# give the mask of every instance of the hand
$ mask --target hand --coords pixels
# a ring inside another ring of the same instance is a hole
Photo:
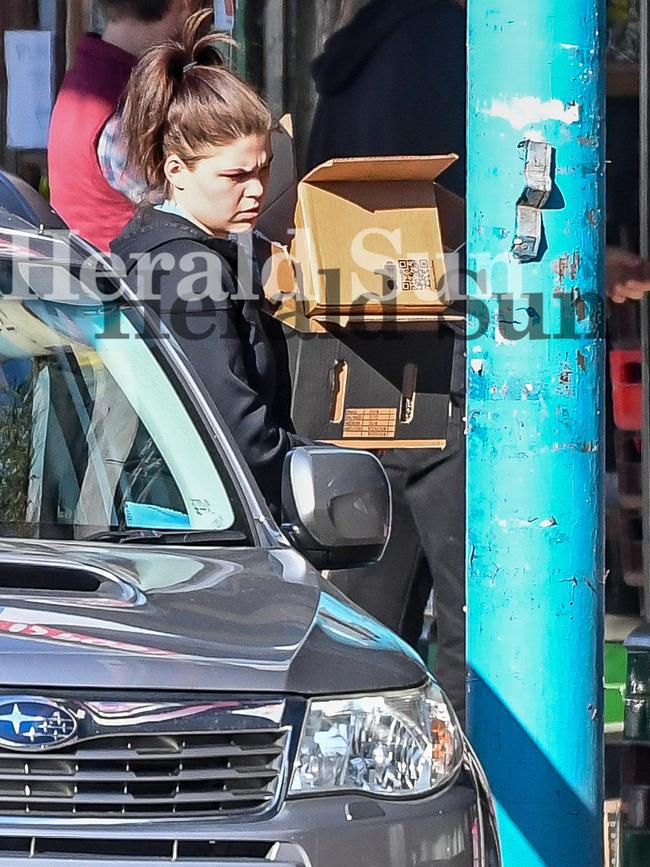
[[[620,248],[611,247],[607,249],[606,268],[606,285],[607,293],[613,302],[622,303],[627,300],[641,300],[650,290],[650,263],[636,255]]]

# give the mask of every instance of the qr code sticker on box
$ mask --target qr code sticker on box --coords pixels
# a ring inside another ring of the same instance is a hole
[[[388,262],[386,268],[387,272],[396,279],[397,289],[403,292],[414,292],[425,295],[433,292],[431,264],[428,259],[422,258],[418,259],[400,259],[395,262]]]

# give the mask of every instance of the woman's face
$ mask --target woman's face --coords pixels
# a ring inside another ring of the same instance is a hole
[[[211,148],[190,170],[179,157],[173,155],[168,158],[165,165],[165,173],[171,185],[174,201],[198,222],[215,235],[246,232],[254,229],[263,204],[270,172],[271,150],[270,135],[245,137],[225,146]]]

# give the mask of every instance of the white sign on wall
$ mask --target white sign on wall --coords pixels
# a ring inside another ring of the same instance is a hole
[[[219,31],[223,31],[231,33],[234,31],[235,21],[235,10],[236,0],[214,0],[214,6],[215,28]]]
[[[7,99],[7,146],[18,149],[45,149],[47,145],[50,119],[53,101],[54,34],[48,31],[6,31],[5,36],[5,59],[8,88]]]

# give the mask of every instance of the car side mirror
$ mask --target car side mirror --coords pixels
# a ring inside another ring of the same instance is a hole
[[[318,569],[339,569],[366,566],[381,558],[390,534],[391,518],[391,497],[389,481],[378,459],[369,452],[324,446],[294,448],[285,458],[282,487],[282,529],[295,547]]]

